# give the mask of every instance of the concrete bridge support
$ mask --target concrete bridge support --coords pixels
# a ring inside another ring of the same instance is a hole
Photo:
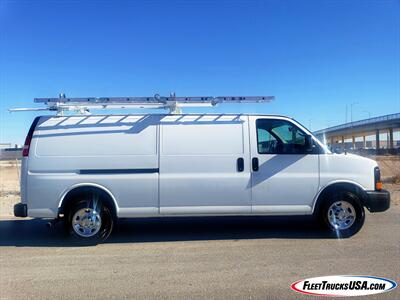
[[[393,128],[390,128],[389,131],[389,143],[388,147],[389,149],[393,149],[394,147],[393,132]]]
[[[380,135],[379,137],[380,133],[378,128],[376,131],[376,149],[378,150],[380,147]]]

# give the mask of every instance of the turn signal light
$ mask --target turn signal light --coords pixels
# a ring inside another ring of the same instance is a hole
[[[382,186],[381,175],[379,167],[375,167],[374,170],[374,176],[375,190],[381,190],[382,188]]]
[[[375,187],[376,190],[382,190],[383,184],[382,186],[382,182],[376,182]]]

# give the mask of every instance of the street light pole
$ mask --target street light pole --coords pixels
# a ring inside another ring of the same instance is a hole
[[[368,116],[369,120],[371,117],[371,113],[368,111],[364,110],[363,112],[367,113],[369,117]]]
[[[353,106],[359,103],[357,102],[353,102],[350,106],[350,112],[351,118],[351,122],[353,122]]]

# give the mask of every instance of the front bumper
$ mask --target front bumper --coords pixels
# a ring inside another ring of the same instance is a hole
[[[366,191],[366,194],[365,205],[370,212],[382,212],[387,210],[390,206],[390,193],[386,190],[382,190],[378,191]]]
[[[27,205],[22,203],[19,203],[14,205],[14,216],[19,217],[27,217]]]

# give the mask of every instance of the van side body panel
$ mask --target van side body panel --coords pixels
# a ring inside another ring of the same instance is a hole
[[[251,214],[251,178],[249,158],[248,116],[236,115],[192,115],[182,116],[177,115],[164,118],[161,122],[160,165],[160,213],[164,215],[185,214]],[[238,158],[243,160],[243,170],[238,171]]]
[[[374,190],[374,168],[378,166],[376,162],[370,159],[352,154],[334,154],[330,153],[320,155],[320,188],[322,189],[334,183],[345,182],[352,183],[360,187],[364,190]]]
[[[28,169],[28,158],[24,157],[22,157],[21,162],[20,181],[20,189],[21,203],[26,204],[27,204],[28,195],[27,194]]]
[[[272,116],[260,116],[249,116],[250,132],[251,156],[257,158],[259,162],[259,169],[252,173],[252,213],[257,214],[284,215],[306,215],[312,213],[313,202],[319,188],[319,154],[267,154],[259,153],[257,147],[257,131],[256,124],[257,120],[284,120],[304,130],[299,124],[285,118]]]
[[[32,217],[51,218],[57,217],[60,200],[71,187],[80,184],[96,184],[110,191],[117,200],[117,212],[119,217],[141,215],[153,215],[158,213],[158,130],[159,116],[155,115],[145,116],[91,116],[69,117],[42,117],[34,133],[28,164],[29,168],[27,175],[28,215]]]

